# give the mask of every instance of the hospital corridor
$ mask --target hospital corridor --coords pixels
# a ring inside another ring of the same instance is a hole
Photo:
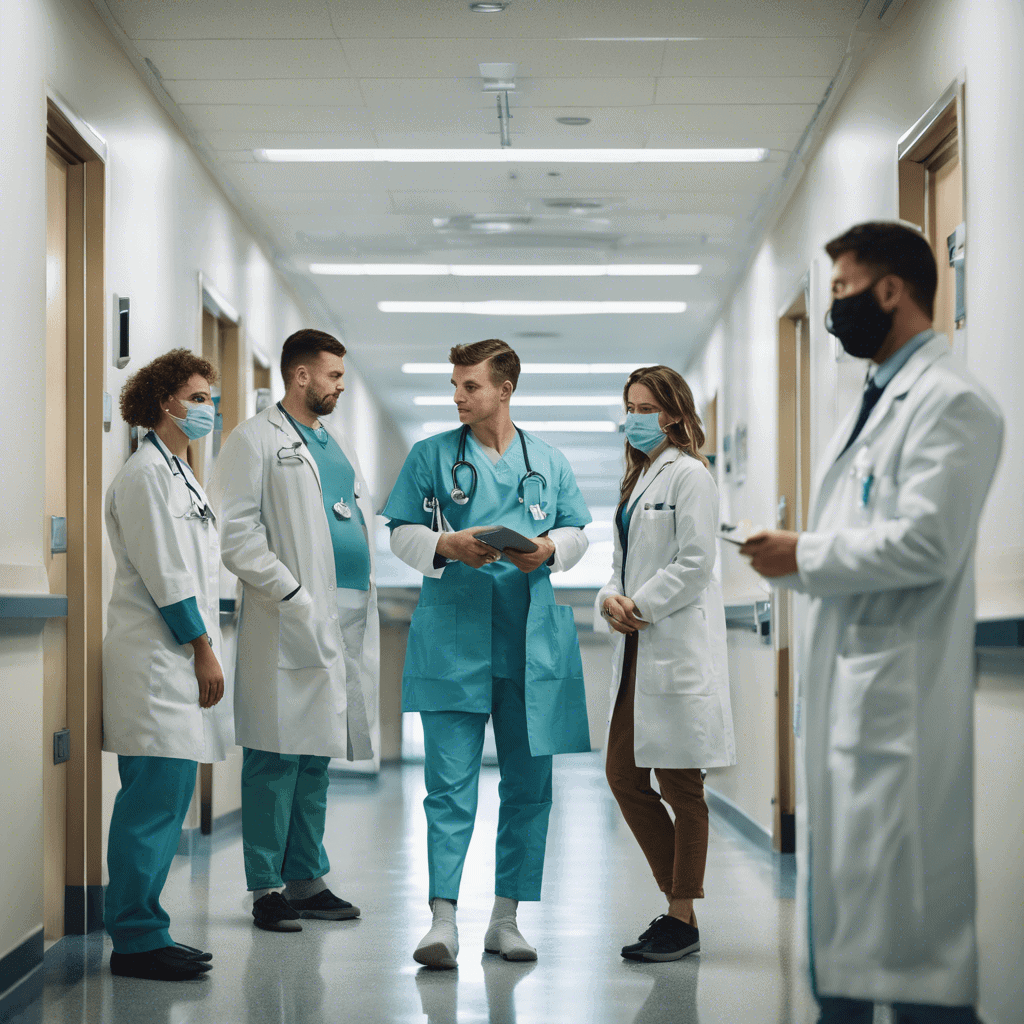
[[[0,1024],[1024,1024],[1024,367],[1019,338],[1024,309],[1024,3],[1011,0],[6,0],[0,3],[0,403],[8,436],[0,467]]]

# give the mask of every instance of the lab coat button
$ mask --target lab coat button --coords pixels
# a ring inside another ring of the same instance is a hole
[[[337,613],[332,613],[331,616],[332,620],[336,620],[339,618],[338,617]]]

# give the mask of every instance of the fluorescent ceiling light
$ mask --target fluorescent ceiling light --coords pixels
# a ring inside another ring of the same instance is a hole
[[[619,429],[614,422],[606,420],[591,420],[575,421],[566,420],[562,421],[516,421],[517,426],[526,431],[539,433],[544,432],[564,432],[587,433],[591,432],[610,433],[615,433]],[[427,433],[432,434],[455,429],[460,426],[460,422],[444,421],[428,421],[422,424],[422,430]]]
[[[579,264],[573,265],[501,264],[492,265],[478,264],[455,265],[423,264],[318,263],[311,263],[309,267],[310,272],[317,275],[354,276],[392,276],[527,277],[565,276],[574,277],[633,276],[693,276],[699,274],[702,268],[700,264]]]
[[[700,148],[678,149],[579,148],[573,149],[389,149],[385,148],[303,149],[264,148],[253,150],[255,160],[265,162],[325,162],[330,163],[373,162],[396,163],[557,163],[576,164],[705,163],[760,162],[767,159],[769,151],[763,148]]]
[[[422,313],[467,314],[490,316],[533,316],[556,315],[624,314],[650,313],[671,314],[683,313],[687,307],[685,302],[671,301],[588,301],[558,300],[483,300],[479,301],[381,301],[377,303],[378,310],[387,313]]]
[[[653,360],[626,363],[521,363],[521,373],[560,374],[572,375],[583,374],[628,374],[639,366],[656,364]],[[404,374],[440,374],[451,375],[453,368],[450,363],[404,363],[401,368]]]
[[[602,396],[571,395],[530,397],[513,394],[510,405],[524,407],[599,407],[622,406],[622,394]],[[415,406],[447,406],[453,403],[453,396],[415,396],[414,401]]]

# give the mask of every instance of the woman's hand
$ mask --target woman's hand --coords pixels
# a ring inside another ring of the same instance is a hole
[[[647,628],[650,624],[636,616],[636,606],[632,599],[619,595],[609,596],[603,603],[602,608],[606,618],[613,630],[628,635]]]
[[[199,705],[203,708],[214,707],[224,696],[224,674],[206,634],[192,642],[195,654],[194,668],[199,690]]]

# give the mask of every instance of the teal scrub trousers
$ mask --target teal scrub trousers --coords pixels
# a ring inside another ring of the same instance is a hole
[[[326,816],[329,756],[290,755],[244,748],[241,785],[243,853],[248,891],[279,888],[288,881],[317,879],[329,873],[330,863],[323,844]]]
[[[548,821],[552,798],[552,756],[531,756],[527,726],[524,680],[494,678],[492,690],[492,719],[500,772],[499,794],[500,804],[496,844],[495,895],[521,901],[540,900]],[[428,825],[429,897],[456,901],[458,896],[463,867],[474,826],[480,770],[487,714],[450,711],[420,712],[424,731],[426,796],[424,804]]]
[[[121,787],[115,799],[110,825],[107,857],[109,880],[105,893],[104,924],[116,952],[123,954],[141,953],[173,945],[169,932],[170,918],[158,901],[177,849],[182,825],[194,793],[197,761],[163,757],[118,755],[118,765]]]

